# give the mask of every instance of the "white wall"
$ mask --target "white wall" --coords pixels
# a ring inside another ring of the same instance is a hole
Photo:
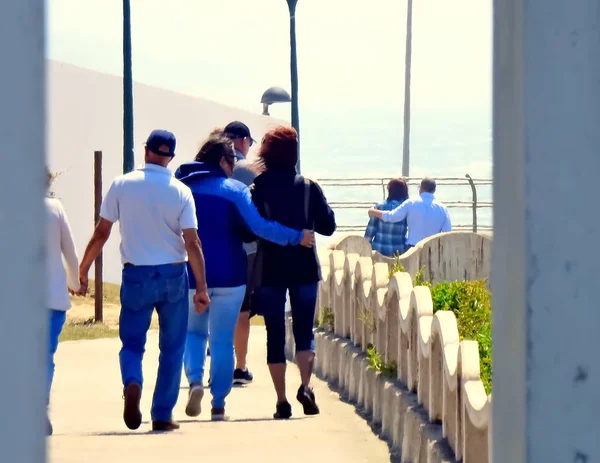
[[[99,73],[58,62],[48,61],[48,143],[50,166],[53,171],[66,171],[55,182],[53,189],[65,205],[75,236],[78,251],[81,256],[93,229],[93,150],[103,150],[104,193],[108,189],[111,180],[122,173],[122,78]],[[134,91],[135,142],[136,166],[143,162],[143,145],[148,134],[155,128],[163,128],[173,131],[177,137],[177,155],[170,167],[174,170],[183,162],[192,160],[201,142],[214,127],[222,127],[233,120],[240,119],[249,126],[255,139],[259,140],[270,127],[286,122],[229,107],[210,101],[136,83]],[[106,281],[120,283],[120,265],[118,228],[105,247],[104,274]],[[257,100],[257,112],[263,109]]]

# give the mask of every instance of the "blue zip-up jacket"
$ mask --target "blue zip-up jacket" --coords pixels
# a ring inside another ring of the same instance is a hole
[[[240,182],[228,178],[220,167],[200,162],[192,162],[181,165],[175,173],[175,177],[191,188],[195,202],[198,225],[198,233],[201,240],[205,259],[207,283],[209,288],[234,287],[245,285],[247,277],[247,260],[243,243],[255,240],[257,236],[284,246],[299,244],[304,232],[285,227],[276,222],[264,220],[254,205],[248,187]],[[196,289],[196,281],[189,267],[190,289]]]

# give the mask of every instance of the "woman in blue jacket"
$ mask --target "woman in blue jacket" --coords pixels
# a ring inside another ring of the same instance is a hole
[[[198,315],[191,303],[184,361],[185,372],[190,385],[186,414],[197,417],[201,411],[201,401],[204,393],[203,381],[207,342],[209,335],[211,351],[210,387],[213,398],[211,416],[214,421],[225,420],[225,400],[232,387],[234,364],[233,342],[235,329],[246,287],[247,269],[246,253],[242,243],[253,241],[258,236],[283,246],[301,244],[311,248],[315,240],[311,231],[287,228],[275,222],[263,219],[254,205],[248,187],[231,178],[235,160],[235,155],[232,140],[214,133],[202,146],[193,162],[181,165],[174,176],[190,187],[195,200],[199,234],[203,247],[206,268],[207,282],[211,303],[207,311]],[[195,291],[196,282],[190,272],[190,291]]]

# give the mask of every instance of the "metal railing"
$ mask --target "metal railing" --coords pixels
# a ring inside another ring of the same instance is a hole
[[[464,178],[456,177],[435,178],[437,186],[465,187],[470,186],[472,201],[443,201],[444,205],[449,208],[472,209],[472,224],[453,224],[453,230],[492,231],[492,225],[478,225],[478,210],[484,208],[493,208],[493,201],[478,201],[477,186],[491,186],[493,182],[489,179],[474,179],[467,173]],[[391,178],[321,178],[317,180],[320,186],[330,191],[330,187],[353,188],[370,186],[382,187],[382,199],[387,198],[387,185]],[[373,201],[329,201],[330,206],[334,209],[345,209],[366,210],[373,206]],[[337,230],[341,232],[362,232],[366,228],[364,224],[348,225],[344,224],[338,225]],[[418,185],[422,179],[410,177],[405,179],[408,185]]]

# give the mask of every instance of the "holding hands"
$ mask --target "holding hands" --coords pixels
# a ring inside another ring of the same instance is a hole
[[[73,295],[80,296],[84,296],[87,294],[88,288],[88,279],[87,275],[83,274],[80,273],[79,277],[80,285],[79,289],[76,291],[72,290],[74,289],[69,288],[69,294],[73,296]]]

